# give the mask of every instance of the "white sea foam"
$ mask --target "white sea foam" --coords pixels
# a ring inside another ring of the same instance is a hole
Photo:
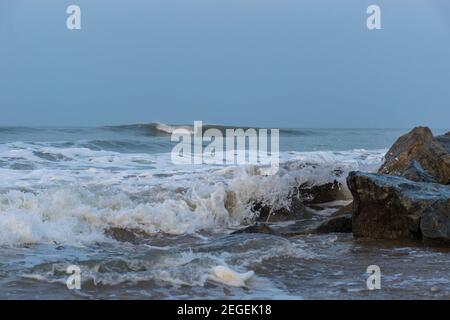
[[[110,240],[103,231],[112,227],[134,229],[149,233],[187,234],[205,230],[220,230],[239,225],[253,218],[250,202],[259,201],[269,204],[275,208],[288,205],[287,197],[292,188],[302,182],[323,183],[337,179],[343,181],[350,170],[374,171],[380,166],[385,150],[372,151],[358,150],[343,152],[290,152],[281,154],[281,166],[279,174],[272,176],[261,176],[255,167],[223,167],[217,166],[171,165],[170,154],[126,154],[109,151],[96,151],[85,148],[59,148],[46,145],[21,143],[0,144],[0,245],[14,245],[28,243],[50,243],[85,244]],[[13,163],[18,163],[24,167],[17,169]]]

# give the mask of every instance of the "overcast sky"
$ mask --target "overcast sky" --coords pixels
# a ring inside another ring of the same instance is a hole
[[[0,0],[0,125],[28,125],[83,126],[161,121],[168,123],[192,123],[195,119],[211,123],[273,127],[410,127],[421,124],[439,128],[450,127],[450,1],[443,0],[139,0]],[[82,30],[69,31],[66,27],[66,7],[71,4],[80,5],[82,12]],[[382,11],[382,30],[369,31],[366,26],[366,10],[369,4],[379,4]]]

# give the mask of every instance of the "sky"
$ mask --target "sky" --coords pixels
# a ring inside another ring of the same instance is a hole
[[[450,128],[450,0],[135,0],[0,0],[0,126],[90,126],[158,122],[173,124],[192,124],[194,120],[201,120],[207,123],[266,127],[329,128],[408,128],[419,125],[426,125],[436,128]],[[73,3],[81,7],[81,30],[68,30],[66,26],[66,8]],[[367,6],[377,4],[381,9],[382,30],[367,30]]]

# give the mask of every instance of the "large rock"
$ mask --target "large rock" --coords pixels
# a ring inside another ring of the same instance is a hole
[[[336,217],[344,215],[352,215],[353,211],[353,202],[352,202],[347,205],[341,207],[336,211],[332,214],[332,217]]]
[[[352,231],[352,214],[344,214],[342,215],[334,216],[328,219],[323,222],[317,227],[315,231],[320,234],[329,233],[351,233]]]
[[[426,172],[434,178],[438,183],[445,184],[450,184],[450,155],[446,148],[441,141],[447,140],[447,137],[435,139],[430,129],[426,127],[416,127],[410,132],[400,137],[394,144],[387,153],[385,157],[386,160],[379,170],[379,173],[400,176],[408,169],[413,161],[417,161]]]
[[[433,183],[414,182],[405,178],[371,173],[351,172],[347,179],[347,184],[354,197],[352,227],[354,236],[381,239],[415,239],[419,238],[450,241],[450,186]]]
[[[338,200],[347,200],[348,196],[345,192],[343,187],[341,183],[336,180],[332,182],[327,183],[320,185],[312,185],[305,183],[299,186],[297,192],[300,196],[302,200],[305,204],[317,204],[330,202]]]
[[[130,229],[115,227],[110,227],[104,231],[105,235],[117,241],[122,242],[128,242],[133,244],[137,244],[141,243],[143,239],[151,237],[150,236],[150,235],[140,230],[136,229]]]
[[[268,205],[258,202],[253,203],[252,210],[253,212],[257,213],[256,222],[278,222],[294,220],[307,219],[312,217],[312,213],[296,196],[290,199],[291,203],[288,208],[284,208],[275,209]]]
[[[335,212],[327,219],[321,223],[314,229],[314,233],[352,233],[352,221],[353,207],[353,203],[348,204],[348,205],[341,207]]]
[[[423,169],[423,167],[415,160],[413,160],[410,164],[408,168],[403,172],[401,176],[407,179],[418,182],[425,182],[436,183],[437,181]]]
[[[348,192],[345,192],[341,183],[336,180],[335,181],[319,185],[312,185],[305,183],[294,189],[290,197],[289,196],[290,206],[287,208],[274,209],[269,205],[256,201],[252,205],[252,211],[257,213],[257,217],[256,221],[261,222],[277,222],[293,220],[298,220],[311,218],[312,214],[311,208],[318,204],[321,204],[331,202],[338,200],[348,200],[350,196]]]
[[[449,132],[444,135],[438,136],[435,138],[446,150],[449,154],[450,152],[450,132]]]

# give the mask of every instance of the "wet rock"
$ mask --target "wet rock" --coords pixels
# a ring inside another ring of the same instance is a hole
[[[410,164],[408,168],[403,172],[401,176],[409,180],[415,181],[418,182],[425,182],[436,183],[436,180],[424,170],[420,164],[415,160],[413,160]]]
[[[446,241],[450,239],[450,186],[432,183],[415,182],[404,178],[373,173],[351,172],[346,180],[354,198],[354,203],[352,223],[354,237],[364,237],[378,239],[415,239],[422,238],[428,240],[435,240]]]
[[[437,141],[446,149],[447,153],[450,153],[450,132],[449,132],[444,135],[438,136],[434,139]]]
[[[331,216],[331,217],[323,221],[312,230],[312,233],[317,233],[321,234],[328,233],[352,233],[352,223],[353,203],[348,204],[348,205],[341,207],[335,212]]]
[[[343,215],[352,215],[353,211],[353,202],[349,203],[349,204],[339,208],[337,211],[332,214],[332,217],[335,217]]]
[[[325,203],[334,201],[339,200],[347,200],[348,198],[347,194],[344,191],[342,184],[336,180],[335,181],[321,185],[314,185],[312,186],[307,183],[301,185],[298,189],[298,193],[303,200],[303,203],[308,204],[314,204]]]
[[[317,227],[325,220],[322,218],[316,216],[310,219],[299,220],[292,224],[285,226],[277,227],[276,232],[280,235],[284,237],[293,237],[301,235],[308,235],[317,233],[316,231]]]
[[[316,233],[322,234],[327,233],[351,233],[352,231],[352,214],[343,214],[341,215],[332,217],[328,219],[319,225],[316,229]]]
[[[143,238],[150,236],[139,230],[120,228],[116,227],[112,227],[105,230],[105,235],[117,241],[122,242],[128,242],[134,244],[139,244]]]
[[[257,221],[264,222],[280,222],[285,221],[307,219],[312,217],[313,213],[312,209],[320,210],[324,208],[320,204],[328,203],[338,200],[348,200],[350,196],[344,189],[341,183],[335,180],[336,181],[320,185],[312,185],[305,183],[294,189],[290,197],[291,205],[287,208],[283,208],[275,209],[269,205],[259,202],[253,202],[252,211],[258,213]]]
[[[277,234],[277,232],[266,224],[264,223],[257,223],[253,225],[252,225],[240,230],[238,230],[232,233],[233,234],[252,233],[258,233],[273,234]]]
[[[310,218],[312,215],[311,211],[296,197],[291,199],[291,203],[289,208],[274,209],[268,205],[263,204],[259,202],[254,203],[251,211],[258,213],[257,220],[259,222],[278,222],[294,220],[305,219]]]
[[[426,127],[416,127],[410,132],[400,137],[394,144],[387,153],[385,157],[385,162],[379,170],[379,173],[400,176],[409,168],[412,161],[417,161],[426,172],[434,178],[438,182],[442,184],[450,184],[450,155],[446,148],[440,141],[447,140],[447,137],[435,139],[430,129]]]

